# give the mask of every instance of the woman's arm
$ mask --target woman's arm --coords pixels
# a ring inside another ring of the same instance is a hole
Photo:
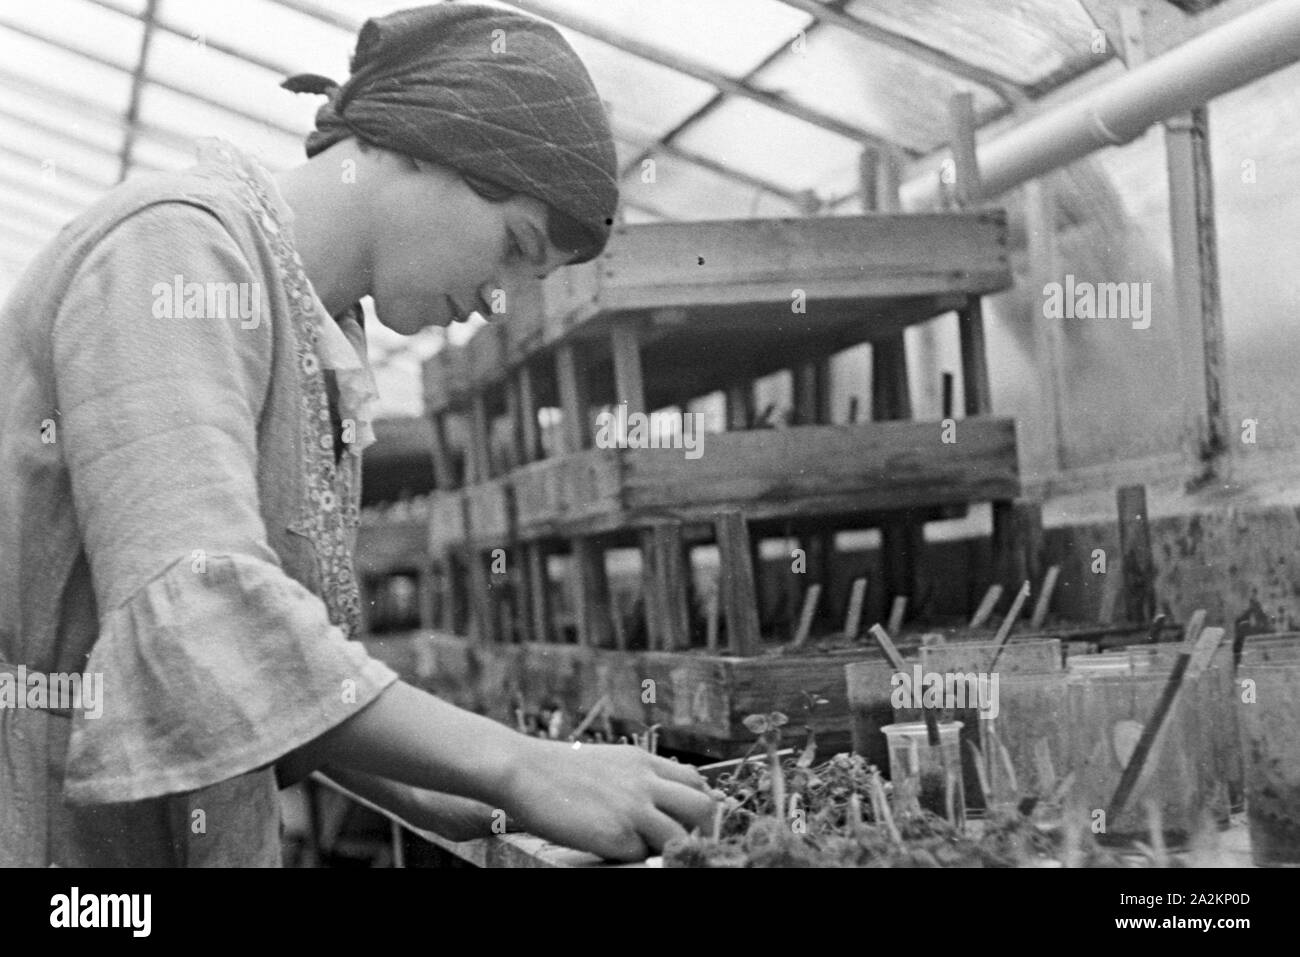
[[[304,749],[308,758],[323,765],[366,772],[425,789],[461,795],[502,811],[526,829],[549,840],[614,859],[636,861],[692,827],[708,825],[714,806],[701,775],[694,769],[629,746],[572,744],[527,737],[487,718],[469,713],[399,681],[356,715],[333,728]]]
[[[452,841],[467,841],[504,832],[506,823],[488,805],[467,798],[421,789],[367,773],[340,768],[324,768],[321,772],[331,780],[355,794],[387,810],[411,826],[436,833]]]

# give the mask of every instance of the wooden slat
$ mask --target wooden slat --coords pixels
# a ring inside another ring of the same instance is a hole
[[[428,557],[428,529],[424,521],[411,520],[399,522],[395,521],[362,525],[358,529],[354,558],[357,574],[381,575],[389,572],[414,570],[423,567]]]
[[[564,450],[569,453],[579,452],[591,445],[587,417],[589,395],[585,374],[575,346],[565,343],[556,352],[556,372],[558,378],[563,419],[563,430]]]
[[[611,327],[610,345],[614,368],[615,388],[615,399],[617,403],[627,403],[628,414],[647,411],[638,329],[634,323],[620,322]]]
[[[474,636],[478,641],[494,644],[501,640],[500,623],[498,612],[491,587],[486,554],[472,544],[467,551],[468,559],[468,574],[471,609],[471,628]]]
[[[873,341],[871,354],[872,370],[872,419],[876,421],[887,421],[908,419],[912,416],[904,340],[903,335],[899,334],[883,339]]]
[[[434,471],[435,486],[439,490],[447,491],[457,488],[458,484],[446,438],[446,413],[436,413],[430,416],[431,428],[431,449]]]
[[[541,457],[540,429],[538,423],[538,409],[531,368],[526,364],[520,366],[516,373],[516,386],[519,398],[519,431],[524,463],[535,461]]]
[[[596,542],[579,536],[571,541],[572,556],[571,571],[577,629],[580,644],[589,647],[605,647],[609,646],[610,630],[609,589],[604,561],[604,551]]]
[[[428,549],[430,555],[438,555],[449,549],[464,543],[466,536],[464,492],[433,492],[429,497]]]
[[[1145,487],[1140,485],[1120,487],[1117,493],[1120,547],[1122,557],[1124,610],[1128,621],[1143,622],[1150,620],[1156,612],[1154,581],[1154,561],[1151,546]]]
[[[761,641],[755,583],[748,528],[744,515],[738,509],[719,513],[716,520],[723,604],[728,633],[728,646],[731,653],[742,656],[757,654]]]
[[[508,471],[525,463],[524,446],[522,437],[520,405],[521,401],[517,378],[512,376],[505,380],[506,414],[508,429],[507,460],[504,464],[504,470]]]
[[[962,90],[952,94],[949,103],[949,115],[951,135],[950,144],[955,174],[952,193],[958,207],[965,207],[980,201],[982,190],[975,141],[976,121],[973,95],[970,91]]]
[[[992,408],[983,322],[982,301],[978,296],[970,296],[967,300],[965,307],[958,312],[959,342],[963,375],[963,388],[966,417],[991,414]]]
[[[502,478],[467,486],[464,491],[468,535],[482,546],[506,544],[512,542],[515,536],[511,517],[512,511],[510,478]]]
[[[655,522],[644,530],[642,544],[643,567],[646,578],[646,604],[651,631],[651,648],[671,651],[690,647],[690,626],[688,596],[689,568],[686,558],[681,522]]]
[[[718,507],[742,507],[751,520],[884,511],[1014,498],[1018,490],[1014,421],[1007,419],[972,419],[962,421],[959,443],[939,443],[937,422],[899,422],[821,426],[707,434],[700,457],[688,460],[681,449],[598,450],[536,463],[512,473],[521,534],[532,535],[611,530],[657,517],[707,521]],[[817,463],[792,470],[791,463]]]
[[[1009,285],[1003,214],[989,211],[975,213],[905,214],[805,219],[720,221],[639,225],[618,230],[601,260],[574,268],[599,276],[597,300],[609,309],[639,309],[778,299],[789,302],[792,288],[803,288],[811,299],[903,295],[958,291],[991,291]]]
[[[727,386],[725,393],[726,410],[725,415],[727,430],[732,431],[751,429],[754,419],[754,402],[753,385],[751,381],[734,382]]]
[[[467,462],[470,468],[467,477],[467,484],[473,484],[487,481],[493,474],[491,455],[489,420],[485,396],[481,392],[475,394],[471,403],[469,424],[470,432]]]
[[[550,583],[547,573],[546,551],[541,543],[528,543],[525,548],[527,566],[526,570],[529,592],[529,608],[532,619],[532,636],[535,641],[548,642],[553,640]]]
[[[995,574],[1008,589],[1018,588],[1024,580],[1036,580],[1040,577],[1043,551],[1042,504],[1025,500],[995,501],[993,509],[993,542]]]

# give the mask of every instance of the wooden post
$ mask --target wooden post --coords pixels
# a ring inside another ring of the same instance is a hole
[[[832,416],[830,405],[830,365],[828,360],[821,359],[801,363],[792,369],[794,424],[798,425],[830,423]]]
[[[875,166],[876,177],[874,190],[875,200],[873,210],[884,213],[896,213],[901,211],[900,189],[902,180],[903,157],[895,148],[888,148],[881,151],[879,161]]]
[[[473,465],[473,483],[487,482],[492,476],[492,468],[489,419],[487,409],[486,397],[482,391],[478,391],[472,396],[470,426],[471,435],[468,456]]]
[[[757,654],[761,646],[761,638],[748,525],[740,510],[727,510],[718,514],[715,524],[720,564],[720,582],[725,617],[727,624],[729,650],[733,655],[748,656]]]
[[[963,374],[965,416],[986,415],[991,413],[991,393],[988,372],[982,312],[982,300],[978,295],[968,296],[964,308],[958,311],[960,350]]]
[[[1154,583],[1154,560],[1152,555],[1145,487],[1140,485],[1120,487],[1117,494],[1121,559],[1124,579],[1123,599],[1126,618],[1130,623],[1143,624],[1151,620],[1157,610]]]
[[[431,450],[433,463],[435,488],[445,491],[457,488],[458,484],[446,440],[446,413],[438,412],[430,416],[432,443]]]
[[[995,575],[1008,592],[1019,587],[1026,580],[1034,581],[1041,578],[1043,563],[1043,532],[1041,504],[1024,500],[993,502],[993,548]]]
[[[585,373],[574,345],[567,342],[559,346],[556,353],[556,366],[563,417],[562,435],[565,452],[570,454],[578,452],[590,447],[590,438],[587,417],[589,394]]]
[[[418,569],[417,582],[419,628],[423,630],[432,630],[435,626],[436,616],[435,611],[437,603],[433,570],[431,564],[426,562]]]
[[[1203,107],[1165,121],[1166,156],[1168,169],[1170,217],[1177,321],[1187,324],[1179,338],[1182,351],[1184,412],[1188,442],[1201,482],[1213,477],[1225,454],[1232,446],[1225,385],[1226,349],[1220,296],[1217,239],[1207,109]]]
[[[689,566],[686,557],[682,523],[678,521],[654,522],[642,532],[642,556],[646,585],[646,603],[651,649],[679,650],[690,647],[690,623],[688,599]]]
[[[1040,412],[1044,432],[1051,444],[1053,468],[1058,471],[1064,467],[1064,442],[1063,423],[1065,419],[1064,375],[1066,367],[1062,320],[1043,316],[1036,310],[1033,319],[1034,341]],[[1056,234],[1056,195],[1049,179],[1036,179],[1022,185],[1030,276],[1030,288],[1041,289],[1048,283],[1060,281],[1060,270]]]
[[[859,163],[859,193],[863,212],[872,212],[878,209],[877,191],[881,165],[883,161],[880,152],[875,148],[866,146],[860,154]]]
[[[626,401],[628,414],[647,412],[638,330],[631,322],[616,322],[611,329],[610,338],[615,380],[615,399],[618,404]]]
[[[745,430],[752,427],[754,416],[754,399],[752,382],[746,381],[729,384],[725,390],[726,408],[726,430],[731,431]]]
[[[532,636],[535,641],[548,642],[553,640],[551,610],[550,583],[547,571],[547,556],[543,545],[539,542],[532,542],[525,545],[527,567],[526,574],[529,592],[529,606],[532,622]]]
[[[910,419],[912,414],[903,334],[899,334],[871,342],[872,383],[872,420],[879,421]]]
[[[538,420],[538,413],[531,369],[525,362],[517,370],[516,377],[519,400],[519,429],[523,462],[531,462],[542,458],[542,453]]]
[[[954,181],[951,191],[956,204],[960,209],[980,202],[982,192],[981,178],[977,159],[975,135],[975,119],[972,92],[960,91],[952,94],[949,104],[949,113],[951,132],[951,148],[954,167]]]
[[[508,550],[509,562],[507,572],[510,588],[510,602],[512,609],[512,620],[523,641],[544,641],[544,636],[535,633],[535,619],[531,612],[531,603],[533,595],[529,580],[527,546],[521,543],[515,543]]]
[[[880,523],[883,598],[888,603],[901,596],[915,597],[918,593],[918,558],[923,549],[923,527],[912,520],[904,511]],[[872,341],[872,420],[877,421],[908,419],[912,415],[904,342],[902,333],[885,339]]]
[[[483,643],[496,644],[501,640],[499,619],[484,554],[477,544],[471,542],[467,545],[469,583],[472,607],[472,624],[475,640]]]
[[[792,371],[794,425],[829,424],[832,417],[831,403],[830,364],[828,359],[819,359],[798,364]],[[800,545],[805,551],[807,563],[806,577],[810,588],[815,585],[828,592],[831,586],[831,574],[834,558],[834,532],[823,531],[800,536]],[[807,589],[790,588],[787,593],[785,617],[792,624],[801,619],[802,590],[805,594]]]
[[[506,416],[508,427],[508,447],[507,460],[503,465],[503,471],[509,471],[525,463],[522,435],[521,410],[521,400],[517,377],[511,376],[505,380]]]
[[[574,587],[575,613],[579,644],[590,647],[609,647],[610,628],[609,591],[602,547],[595,541],[582,536],[571,540],[572,569],[571,578]]]

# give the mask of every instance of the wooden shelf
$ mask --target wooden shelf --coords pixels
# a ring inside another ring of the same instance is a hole
[[[681,449],[596,449],[533,463],[511,472],[517,534],[523,538],[604,533],[662,518],[704,522],[722,508],[740,508],[750,522],[781,518],[813,518],[1016,498],[1019,489],[1014,420],[978,416],[957,422],[957,442],[942,443],[940,423],[907,421],[713,433],[704,437],[702,455],[688,460]]]
[[[615,323],[634,323],[651,372],[662,368],[667,378],[646,381],[651,402],[667,402],[717,389],[737,373],[760,376],[797,360],[826,356],[851,345],[893,336],[906,326],[961,307],[969,297],[1006,289],[1011,283],[1005,214],[998,209],[967,212],[652,224],[617,228],[605,253],[592,262],[558,272],[543,283],[507,294],[509,310],[460,348],[446,348],[425,363],[425,407],[431,412],[463,406],[474,392],[499,385],[513,368],[561,342],[603,345]],[[602,347],[595,363],[609,361]],[[793,308],[797,296],[802,300],[802,311]]]

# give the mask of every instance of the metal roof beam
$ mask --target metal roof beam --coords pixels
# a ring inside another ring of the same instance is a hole
[[[244,63],[263,69],[281,76],[287,76],[301,71],[281,63],[204,36],[201,41],[204,48],[221,54]],[[156,31],[168,34],[189,42],[196,42],[195,35],[158,17],[156,10],[152,22]],[[94,5],[132,19],[144,21],[144,15],[139,15],[130,10],[121,6],[116,0],[82,0]]]
[[[272,0],[270,1],[283,8],[355,34],[364,20],[351,17],[321,6],[308,0]]]
[[[143,27],[140,46],[135,67],[132,73],[131,89],[125,117],[126,128],[120,155],[118,182],[124,181],[130,170],[134,146],[138,131],[140,103],[147,66],[155,28],[155,18],[159,0],[148,0],[142,19]]]
[[[261,125],[300,140],[305,132],[287,127],[269,117],[256,115],[237,107],[214,100],[199,93],[151,77],[144,80],[149,84],[214,108],[252,123]],[[134,74],[134,67],[129,67],[82,47],[75,47],[41,32],[0,17],[0,27],[23,36],[79,56],[112,70],[130,75]]]
[[[55,211],[63,217],[62,222],[72,218],[86,206],[86,202],[74,201],[65,196],[52,193],[46,190],[34,194],[32,180],[13,175],[0,168],[0,187],[6,187],[13,190],[18,196],[30,202],[39,202],[49,213],[53,208],[54,203],[60,204],[62,209]]]
[[[727,178],[746,186],[772,194],[793,205],[799,205],[802,199],[797,193],[771,181],[738,170],[705,156],[669,143],[659,143],[618,131],[614,137],[641,150],[642,157],[649,152],[658,152],[669,157],[710,171],[721,177]]]
[[[74,113],[82,119],[107,124],[121,129],[123,119],[121,115],[98,103],[43,84],[0,67],[0,84],[17,90],[25,95],[59,109]],[[139,125],[141,131],[166,142],[171,146],[189,152],[193,147],[193,140],[187,135],[166,127],[141,121]]]
[[[906,55],[950,74],[991,89],[1010,105],[1024,102],[1027,98],[1023,90],[1013,82],[993,72],[960,59],[944,51],[861,20],[817,0],[779,0],[785,4],[808,14],[819,20]]]
[[[754,87],[744,80],[737,80],[672,52],[620,35],[584,18],[557,8],[546,0],[503,0],[507,4],[543,17],[557,24],[644,60],[655,63],[711,85],[726,94],[759,103],[776,111],[857,142],[881,147],[892,144],[885,134],[850,124],[777,93]]]

